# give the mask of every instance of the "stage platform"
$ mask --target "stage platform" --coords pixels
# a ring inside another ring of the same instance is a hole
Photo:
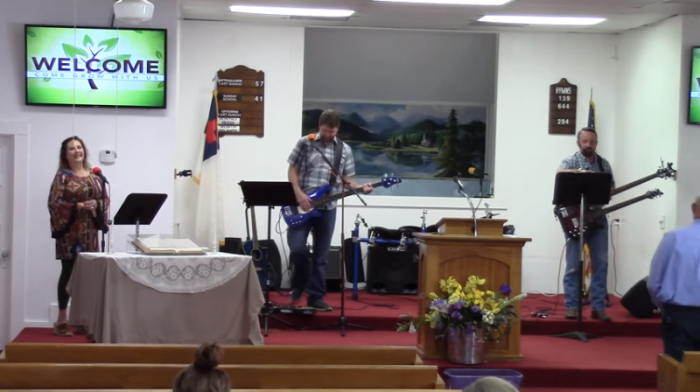
[[[357,301],[351,299],[352,293],[345,291],[345,314],[350,322],[381,330],[394,331],[402,315],[416,315],[418,299],[416,295],[405,296],[401,295],[373,295],[360,290]],[[522,335],[549,335],[569,332],[576,327],[576,321],[565,320],[564,295],[548,296],[538,294],[530,294],[522,303]],[[621,306],[617,297],[611,297],[612,305],[607,310],[613,321],[609,323],[601,322],[590,318],[590,305],[583,307],[584,330],[590,333],[613,336],[661,337],[661,318],[641,319],[635,318]],[[325,301],[335,309],[331,312],[318,312],[313,316],[298,316],[276,315],[280,318],[286,320],[298,327],[318,327],[337,321],[340,315],[340,293],[329,293]],[[283,290],[282,294],[275,292],[270,292],[270,302],[278,304],[289,305],[289,298]],[[283,324],[272,320],[271,327],[278,328],[289,328]],[[548,318],[535,318],[531,313],[546,312]],[[298,303],[303,305],[305,298]]]
[[[584,330],[590,333],[599,333],[605,337],[585,343],[575,340],[549,337],[549,334],[574,331],[577,323],[563,319],[563,298],[532,295],[523,302],[522,361],[490,363],[476,366],[483,368],[504,368],[517,370],[524,375],[524,392],[577,392],[606,391],[638,392],[655,390],[656,382],[656,357],[662,350],[659,319],[639,320],[632,317],[620,305],[616,298],[609,312],[614,322],[607,323],[590,319],[588,306],[584,310],[585,317]],[[265,343],[275,345],[348,345],[415,346],[417,334],[394,332],[401,315],[415,313],[417,298],[413,296],[379,296],[360,292],[358,301],[350,300],[351,293],[347,291],[346,314],[349,322],[375,328],[373,332],[348,328],[345,337],[341,336],[339,326],[324,329],[295,331],[274,320]],[[83,335],[68,338],[55,336],[50,328],[25,328],[14,342],[88,343]],[[340,312],[336,310],[332,312],[318,312],[313,316],[285,317],[297,326],[330,326],[339,320]],[[427,360],[426,364],[434,364],[443,369],[461,367],[446,362]],[[331,293],[326,300],[332,306],[339,306],[340,298],[338,293]],[[275,303],[287,303],[288,297],[273,292],[272,297]],[[550,313],[548,318],[532,318],[529,313],[544,311]]]

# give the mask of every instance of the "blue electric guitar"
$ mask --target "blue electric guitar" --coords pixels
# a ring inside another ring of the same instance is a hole
[[[327,195],[332,190],[332,186],[326,185],[309,194],[308,195],[312,202],[311,204],[312,208],[308,211],[304,211],[299,206],[286,206],[281,209],[284,219],[287,225],[292,228],[300,226],[307,222],[311,218],[320,216],[320,214],[315,208],[354,194],[353,190],[347,190],[337,194]],[[399,177],[390,177],[385,175],[381,181],[372,184],[373,188],[380,186],[387,188],[402,182]],[[358,188],[358,193],[362,193]]]

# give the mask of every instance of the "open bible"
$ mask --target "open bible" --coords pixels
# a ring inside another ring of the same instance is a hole
[[[170,254],[175,255],[202,255],[206,254],[205,250],[195,244],[192,240],[185,238],[165,238],[158,236],[151,236],[147,237],[140,237],[133,240],[133,243],[142,253],[154,255],[159,254],[166,255]]]

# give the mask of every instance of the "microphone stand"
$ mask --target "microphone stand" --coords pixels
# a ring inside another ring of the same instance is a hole
[[[339,321],[329,325],[317,328],[309,328],[312,329],[322,329],[331,328],[336,326],[340,326],[341,332],[341,336],[345,336],[346,327],[352,327],[365,330],[373,330],[372,328],[355,324],[349,323],[345,314],[345,284],[346,278],[345,273],[346,257],[344,237],[345,219],[344,221],[345,203],[345,198],[341,198],[341,231],[340,235],[341,247],[341,308]],[[366,207],[368,205],[359,194],[341,174],[335,172],[333,165],[318,147],[312,141],[311,146],[318,151],[320,155],[328,165],[332,174],[336,176],[336,179],[340,181],[342,185],[341,189],[349,188]]]
[[[474,226],[474,236],[476,237],[478,236],[478,232],[476,212],[479,207],[483,199],[481,197],[479,203],[475,209],[471,199],[467,194],[458,176],[455,176],[453,180],[458,186],[458,190],[460,194],[464,196],[467,200],[471,209],[472,213],[472,217]]]

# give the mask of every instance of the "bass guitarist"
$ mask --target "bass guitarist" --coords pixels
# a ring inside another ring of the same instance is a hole
[[[608,253],[608,223],[607,218],[604,214],[596,220],[596,227],[584,233],[584,240],[589,246],[592,268],[592,273],[590,286],[592,301],[592,318],[604,321],[611,321],[605,310],[605,300],[607,293]],[[597,132],[592,128],[582,128],[577,134],[577,143],[579,151],[563,160],[557,171],[608,173],[612,175],[612,168],[608,161],[596,153],[597,143]],[[578,314],[578,294],[581,289],[581,284],[579,266],[581,252],[579,240],[567,240],[566,247],[566,261],[567,265],[564,278],[565,303],[567,319],[576,319]],[[613,176],[612,188],[615,188]]]
[[[334,185],[333,193],[340,193],[342,180],[332,173],[338,173],[358,192],[369,193],[373,190],[371,184],[361,185],[351,177],[355,175],[354,159],[351,147],[336,137],[340,124],[340,116],[332,110],[326,110],[320,115],[318,137],[303,137],[296,144],[288,159],[288,180],[293,185],[300,208],[307,212],[311,207],[311,201],[307,194],[325,185]],[[305,289],[308,294],[307,306],[320,311],[332,311],[331,307],[325,303],[328,257],[336,220],[336,201],[314,208],[322,214],[311,219],[301,226],[288,228],[287,239],[290,250],[290,260],[293,266],[291,302],[293,304],[300,300]],[[309,254],[307,246],[308,235],[313,230],[313,259],[309,266]],[[322,154],[334,165],[333,171],[320,154]]]

